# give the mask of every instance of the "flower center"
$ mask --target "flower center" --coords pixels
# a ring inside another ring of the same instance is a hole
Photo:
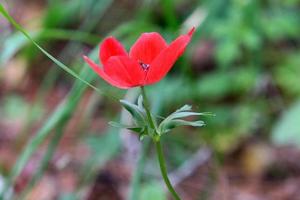
[[[148,70],[150,66],[150,64],[142,63],[144,62],[139,61],[140,66],[141,66],[144,71],[148,71]]]

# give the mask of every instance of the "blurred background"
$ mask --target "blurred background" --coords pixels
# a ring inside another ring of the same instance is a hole
[[[81,56],[85,54],[97,61],[98,45],[106,36],[112,35],[119,39],[128,50],[142,32],[159,32],[169,42],[193,26],[198,27],[185,53],[177,62],[166,78],[157,84],[146,88],[154,113],[164,117],[186,103],[193,105],[194,110],[200,112],[212,112],[217,116],[200,118],[207,124],[201,128],[178,128],[163,137],[163,144],[171,179],[183,200],[298,200],[300,196],[300,9],[300,0],[97,0],[0,0],[3,5],[14,19],[23,26],[38,43],[55,57],[78,73],[84,79],[94,84],[108,95],[135,102],[139,94],[139,89],[119,90],[106,84],[84,63]],[[99,94],[65,72],[43,54],[7,21],[1,15],[0,20],[0,191],[5,190],[6,199],[50,200],[54,199],[65,200],[85,199],[92,200],[165,200],[170,198],[164,187],[153,147],[147,138],[140,142],[133,133],[108,126],[108,122],[112,120],[130,124],[130,118],[117,101]]]

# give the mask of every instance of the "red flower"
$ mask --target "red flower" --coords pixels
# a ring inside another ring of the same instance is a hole
[[[168,45],[159,33],[154,32],[142,34],[131,48],[129,54],[128,54],[123,46],[113,37],[109,37],[104,40],[100,46],[99,57],[103,65],[103,69],[86,56],[84,56],[84,59],[96,73],[106,81],[112,85],[119,88],[126,89],[133,87],[153,84],[161,80],[168,72],[172,67],[178,58],[178,57],[182,55],[191,38],[195,28],[192,28],[188,33],[180,36]]]

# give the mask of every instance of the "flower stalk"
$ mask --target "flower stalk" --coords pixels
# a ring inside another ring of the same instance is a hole
[[[156,130],[156,129],[153,118],[152,119],[151,113],[149,107],[149,101],[148,101],[144,87],[142,85],[141,90],[141,91],[143,98],[144,106],[147,116],[149,124],[151,127],[155,132],[155,137],[153,137],[153,141],[155,145],[157,154],[157,156],[161,172],[164,181],[170,193],[171,193],[175,200],[181,200],[179,196],[176,192],[171,183],[168,176],[167,171],[165,159],[163,154],[162,147],[160,140],[160,136]]]
[[[178,194],[177,194],[170,181],[167,172],[165,159],[163,155],[162,146],[159,138],[157,141],[154,141],[156,148],[156,150],[160,167],[161,173],[163,177],[165,183],[169,191],[173,196],[175,200],[180,200],[180,198]]]
[[[151,115],[150,108],[149,110],[150,105],[149,107],[149,102],[144,88],[145,87],[141,86],[141,92],[143,97],[143,101],[144,107],[145,108],[148,120],[149,123],[152,129],[155,130],[155,126],[154,121]]]

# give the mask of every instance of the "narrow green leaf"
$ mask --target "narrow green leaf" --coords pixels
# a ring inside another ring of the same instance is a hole
[[[205,125],[205,123],[204,122],[200,120],[196,121],[192,121],[180,120],[172,120],[170,124],[169,125],[174,128],[180,126],[187,126],[200,127]]]
[[[72,70],[68,67],[55,58],[50,54],[34,41],[26,31],[11,17],[5,9],[1,3],[0,6],[0,12],[8,21],[28,39],[43,53],[56,64],[61,68],[71,75],[87,85],[99,93],[109,97],[111,98],[115,98],[111,96],[109,96],[102,91],[79,76]]]
[[[125,109],[131,114],[138,124],[138,125],[142,125],[142,126],[146,124],[147,121],[146,118],[144,110],[140,109],[137,105],[131,103],[125,100],[120,100],[120,102]]]
[[[54,29],[44,29],[42,30],[36,31],[28,33],[29,34],[31,38],[36,39],[63,39],[79,41],[88,43],[96,45],[99,41],[99,37],[88,33],[74,30]],[[23,33],[16,33],[6,38],[3,44],[3,50],[1,54],[0,55],[0,65],[3,65],[5,63],[13,56],[22,48],[28,43],[28,39],[23,36]],[[72,37],[69,36],[72,35]]]
[[[126,129],[133,131],[135,133],[139,134],[140,136],[144,135],[145,129],[145,127],[133,127],[129,128]]]
[[[117,122],[111,121],[109,122],[108,123],[108,124],[114,127],[119,128],[131,128],[133,127],[129,125],[125,125]]]
[[[189,111],[193,108],[192,107],[191,105],[187,105],[187,104],[183,106],[175,111],[175,113],[178,112]]]
[[[140,133],[139,134],[144,131],[145,128],[143,127],[141,127],[126,125],[116,122],[112,121],[110,121],[109,124],[110,125],[117,128],[124,128],[132,131],[136,133]]]
[[[173,129],[180,126],[184,126],[201,127],[205,125],[205,123],[204,122],[200,120],[198,121],[190,121],[182,120],[176,119],[178,120],[172,120],[165,123],[163,123],[159,126],[159,130],[161,134],[168,132],[172,129]]]
[[[168,117],[166,118],[169,120],[175,119],[188,117],[193,116],[200,116],[205,115],[205,113],[191,112],[177,112],[172,114]]]
[[[81,97],[87,86],[79,80],[77,80],[74,85],[72,89],[66,98],[55,110],[42,127],[38,130],[36,134],[27,144],[15,164],[10,174],[7,182],[5,188],[7,188],[14,183],[16,179],[20,174],[30,157],[36,150],[39,146],[51,132],[52,130],[60,124],[64,123],[68,120],[79,101]],[[83,68],[81,74],[83,77],[87,77],[87,80],[90,81],[95,78],[96,74],[92,74],[92,76],[89,76],[90,70],[87,68]],[[4,195],[0,193],[0,200],[2,195]]]

